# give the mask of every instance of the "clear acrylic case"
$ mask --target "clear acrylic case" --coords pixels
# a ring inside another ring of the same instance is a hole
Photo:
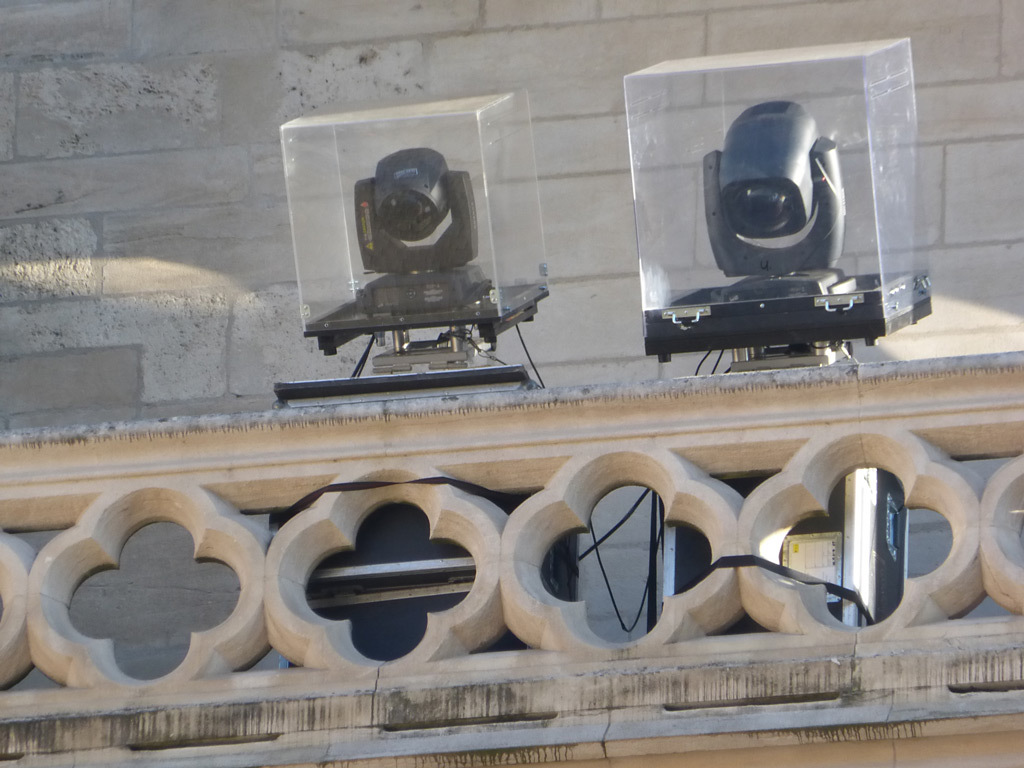
[[[929,281],[922,255],[914,246],[916,112],[910,44],[906,39],[669,61],[626,76],[625,91],[644,310],[646,352],[664,357],[679,352],[877,339],[930,313]]]
[[[280,127],[304,334],[319,337],[321,348],[328,351],[362,334],[401,329],[475,325],[493,335],[496,326],[534,309],[537,301],[547,295],[546,270],[529,105],[525,91],[421,104],[381,107],[302,117]]]

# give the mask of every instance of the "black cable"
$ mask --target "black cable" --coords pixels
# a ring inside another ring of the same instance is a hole
[[[648,555],[648,572],[645,587],[647,598],[647,632],[652,631],[658,619],[657,588],[657,565],[658,543],[664,529],[664,517],[660,497],[656,494],[651,495],[649,548]]]
[[[700,370],[705,361],[706,361],[713,351],[709,349],[704,355],[698,364],[695,370],[694,375],[695,376],[699,375]]]
[[[650,489],[645,489],[644,491],[623,517],[616,523],[592,546],[579,555],[577,559],[579,562],[583,559],[618,530],[633,514],[639,507],[639,506],[650,491]]]
[[[857,591],[819,579],[755,555],[747,555],[728,555],[720,557],[703,571],[678,590],[677,594],[687,591],[702,581],[713,572],[720,568],[758,567],[801,583],[811,585],[821,585],[830,594],[855,604],[868,625],[875,624],[874,619]]]
[[[719,353],[718,357],[711,371],[711,375],[715,374],[724,354],[725,349],[721,349]]]
[[[369,490],[398,485],[449,485],[457,489],[486,499],[500,506],[504,504],[516,505],[522,501],[521,495],[492,490],[469,482],[447,477],[436,476],[405,481],[357,481],[331,484],[320,488],[307,494],[281,513],[279,517],[285,521],[308,508],[321,497],[327,493],[345,492]]]
[[[503,508],[514,509],[524,499],[521,495],[497,491],[469,482],[441,476],[434,476],[406,481],[358,481],[330,484],[308,493],[276,516],[284,522],[308,508],[326,493],[361,491],[406,484],[421,485],[449,485],[464,492],[484,498]],[[759,567],[781,576],[809,585],[822,585],[829,594],[854,603],[869,626],[876,622],[856,591],[808,575],[753,554],[721,556],[675,593],[679,594],[689,590],[719,568]],[[636,627],[646,602],[651,575],[650,570],[644,588],[644,596],[635,619],[628,628],[622,619],[600,556],[599,546],[633,514],[651,489],[645,489],[643,493],[620,521],[598,541],[592,521],[588,521],[588,528],[594,544],[578,557],[577,562],[591,551],[595,552],[605,584],[621,627],[627,633]],[[664,541],[665,522],[663,513],[657,541],[658,546]],[[242,512],[254,514],[261,511]]]
[[[592,518],[588,523],[588,529],[594,543],[579,559],[592,550],[596,555],[600,571],[615,614],[621,629],[628,634],[634,630],[644,612],[645,605],[650,605],[648,599],[651,594],[651,586],[654,570],[649,565],[647,577],[644,582],[642,598],[636,614],[628,626],[622,616],[600,554],[599,545],[604,541],[633,514],[645,497],[650,493],[650,488],[645,490],[626,514],[612,529],[598,540],[593,525]],[[664,538],[664,517],[662,513],[660,520],[657,536],[651,538],[649,545],[654,552],[661,544]],[[660,497],[655,494],[652,498],[652,510],[662,510]],[[648,632],[653,628],[649,621]]]
[[[645,582],[642,599],[636,615],[633,621],[628,627],[623,619],[616,600],[602,560],[598,546],[595,532],[594,532],[592,521],[587,524],[594,543],[592,548],[597,556],[597,560],[601,574],[615,614],[621,628],[627,634],[631,632],[636,626],[643,612],[644,607],[647,600],[647,583]]]
[[[371,333],[369,341],[361,357],[349,378],[358,378],[362,372],[375,340],[374,336]]]
[[[515,327],[523,349],[541,388],[545,388],[544,382],[530,354],[518,324]]]

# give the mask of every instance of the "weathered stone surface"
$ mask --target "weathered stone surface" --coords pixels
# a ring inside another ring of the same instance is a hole
[[[190,417],[214,414],[235,414],[260,412],[270,410],[275,400],[275,394],[271,391],[250,396],[239,396],[228,393],[216,398],[196,398],[185,401],[173,401],[161,403],[142,404],[137,417],[141,419],[165,420],[181,417]],[[64,424],[71,424],[80,422],[65,421]],[[91,423],[87,420],[80,423]]]
[[[565,0],[398,2],[385,12],[369,0],[333,5],[325,0],[137,0],[57,2],[0,1],[0,211],[3,248],[48,256],[4,285],[21,304],[0,306],[0,380],[12,370],[45,382],[29,393],[0,384],[0,426],[22,426],[267,408],[272,380],[347,374],[361,345],[326,359],[300,333],[293,290],[258,284],[290,279],[291,257],[275,210],[284,198],[277,124],[332,102],[489,92],[527,85],[533,97],[552,293],[522,330],[549,384],[586,384],[568,389],[149,423],[16,434],[0,437],[0,514],[5,528],[43,509],[62,509],[61,526],[73,526],[82,509],[72,500],[125,483],[215,485],[230,496],[285,504],[313,480],[438,464],[447,472],[518,488],[543,489],[560,463],[580,452],[671,450],[719,472],[778,467],[810,437],[855,428],[867,434],[920,435],[945,454],[1017,456],[1023,450],[1020,355],[988,362],[943,360],[655,382],[648,379],[691,373],[699,356],[683,355],[664,365],[642,355],[623,124],[621,75],[661,60],[717,52],[911,35],[917,60],[921,231],[932,255],[935,315],[864,352],[863,360],[1023,348],[1020,202],[1024,6],[1015,0]],[[5,692],[0,758],[26,751],[69,750],[23,762],[310,764],[477,766],[561,761],[765,766],[1015,764],[1023,747],[1019,615],[987,621],[936,621],[887,641],[822,648],[816,637],[776,634],[686,641],[631,661],[626,650],[591,661],[534,651],[465,655],[441,664],[383,668],[368,686],[310,670],[222,674],[157,692]],[[104,96],[116,71],[163,74],[208,66],[208,111],[156,119],[162,95],[136,107]],[[66,90],[41,113],[38,99],[15,106],[13,83],[38,84],[64,64]],[[208,153],[27,162],[59,151],[114,154],[224,143]],[[111,253],[106,288],[125,292],[102,301],[82,295],[97,283],[80,254],[93,254],[96,238]],[[1001,540],[1020,559],[1013,520],[1024,470],[1011,459]],[[127,384],[132,354],[138,355],[134,387],[107,406],[88,402]],[[514,332],[502,336],[497,356],[526,363]],[[680,217],[700,223],[696,183],[682,198]],[[31,209],[56,202],[58,233]],[[685,249],[711,263],[700,230]],[[78,382],[74,358],[97,361]],[[80,126],[91,143],[65,149]],[[199,296],[206,279],[227,297]],[[932,505],[949,501],[933,478]],[[117,121],[89,112],[113,106]],[[229,536],[209,551],[223,558]],[[85,82],[102,69],[110,83]]]
[[[52,428],[64,427],[74,424],[132,421],[140,417],[140,410],[137,405],[123,406],[56,409],[48,405],[43,410],[11,415],[7,420],[9,429]]]
[[[638,275],[588,279],[578,282],[553,282],[550,297],[539,304],[539,311],[533,324],[525,329],[531,354],[536,362],[597,361],[609,358],[631,357],[643,352],[639,279]]]
[[[630,176],[628,172],[540,180],[540,193],[549,275],[554,279],[574,278],[587,275],[636,274],[638,270]],[[582,211],[594,212],[589,226],[581,230],[578,217]],[[541,305],[542,312],[547,308]]]
[[[281,146],[279,142],[265,144],[256,144],[249,147],[252,165],[251,196],[257,199],[262,198],[279,201],[286,204],[286,190]]]
[[[516,538],[481,541],[488,551],[511,557],[518,539],[543,549],[547,525],[562,512],[539,505],[552,493],[586,514],[596,485],[669,483],[682,494],[673,515],[707,506],[722,524],[716,536],[727,542],[729,522],[767,514],[764,497],[750,496],[742,507],[696,467],[725,473],[755,466],[784,467],[778,478],[819,489],[852,461],[891,462],[912,489],[910,498],[973,528],[983,525],[977,498],[996,497],[1005,526],[1019,498],[1024,462],[1018,455],[972,486],[970,468],[945,456],[975,450],[979,437],[1006,456],[1020,454],[1024,357],[1015,355],[758,373],[716,378],[491,394],[136,424],[0,435],[0,511],[5,527],[29,510],[60,510],[70,530],[51,540],[30,573],[32,586],[46,582],[55,598],[127,538],[135,523],[168,516],[206,541],[201,556],[229,562],[239,540],[228,527],[206,540],[195,532],[236,518],[230,508],[192,510],[212,498],[277,504],[331,479],[439,468],[452,477],[489,477],[492,486],[538,489],[531,525],[517,508],[507,519],[505,532],[518,525]],[[934,602],[914,588],[905,613],[921,619],[880,639],[884,624],[834,639],[810,625],[802,632],[698,637],[607,649],[473,653],[445,618],[432,623],[452,634],[438,657],[385,665],[357,683],[346,673],[297,669],[229,674],[217,668],[197,679],[156,681],[151,688],[6,692],[0,752],[50,753],[54,763],[81,751],[133,747],[159,766],[180,762],[185,754],[243,764],[311,764],[332,759],[414,766],[427,754],[436,764],[468,766],[574,758],[676,765],[678,755],[775,765],[819,765],[837,737],[856,739],[826,760],[840,766],[855,747],[860,760],[875,743],[912,742],[922,765],[942,752],[916,749],[940,739],[1020,731],[1021,699],[1011,689],[1020,684],[1020,617],[949,621],[921,612]],[[447,488],[456,529],[437,527],[446,539],[467,534],[477,500]],[[364,496],[328,497],[310,512],[325,516],[348,504],[356,515],[392,492],[379,488]],[[953,561],[974,562],[977,543],[963,530],[953,537]],[[293,608],[301,605],[304,564],[291,562],[296,573],[282,582]],[[169,597],[173,590],[152,569],[137,579],[142,592]],[[323,550],[326,541],[309,514],[303,522],[306,552]],[[242,559],[250,574],[263,574],[272,557],[253,546]],[[55,651],[58,640],[42,631],[34,635],[38,653]],[[517,620],[550,623],[550,602]],[[304,653],[309,633],[294,625],[293,648]],[[83,517],[80,506],[83,493],[95,500],[107,491]],[[211,595],[230,604],[232,583]],[[36,628],[53,620],[37,610],[30,618]],[[1020,564],[992,564],[1009,576]],[[143,625],[158,618],[143,605]],[[93,645],[72,636],[65,647]],[[545,648],[558,635],[539,635]],[[195,598],[187,584],[183,604]]]
[[[485,0],[484,27],[501,27],[538,26],[555,23],[568,23],[597,19],[601,10],[597,0],[569,0],[557,3],[551,3],[544,0]]]
[[[919,329],[912,329],[915,334],[938,332],[962,331],[968,328],[987,329],[992,332],[997,328],[1009,329],[1024,322],[1024,308],[1020,300],[1020,287],[1024,278],[1024,244],[1016,244],[967,246],[929,251],[929,270],[935,295],[933,315],[923,321]]]
[[[130,44],[131,28],[131,0],[75,0],[42,3],[16,4],[9,7],[0,7],[0,59],[29,57],[46,60],[68,57],[117,55],[127,50]]]
[[[381,45],[369,44],[364,46],[332,48],[320,55],[312,56],[303,53],[284,51],[279,56],[277,77],[284,94],[278,113],[278,119],[283,122],[326,105],[343,105],[362,100],[416,96],[419,89],[417,80],[422,77],[422,44],[414,41]]]
[[[878,346],[857,349],[857,358],[865,362],[887,359],[906,359],[994,352],[1024,344],[1024,316],[1019,297],[1019,286],[1024,278],[1021,266],[1024,262],[1019,244],[950,247],[930,250],[929,269],[933,285],[933,314],[919,323],[881,340]]]
[[[1024,7],[1019,3],[1003,3],[1002,10],[1001,41],[1001,54],[1000,61],[1002,74],[1009,76],[1018,76],[1024,74],[1024,52],[1019,43],[1024,32]]]
[[[326,106],[350,106],[355,102],[405,98],[413,100],[424,92],[426,77],[422,43],[416,41],[340,46],[307,52],[281,50],[274,56],[237,56],[218,63],[223,91],[222,109],[224,141],[269,143],[279,140],[279,128],[282,123]]]
[[[20,79],[18,130],[19,155],[31,157],[60,157],[101,153],[117,154],[157,149],[170,149],[208,143],[217,137],[219,114],[216,83],[211,69],[199,63],[143,65],[110,63],[83,68],[49,68],[23,74]]]
[[[944,149],[940,146],[922,146],[918,145],[916,159],[917,168],[916,172],[917,180],[915,190],[915,217],[916,243],[920,246],[933,245],[941,240],[943,224],[943,199],[945,164]]]
[[[435,40],[430,52],[430,91],[436,93],[468,92],[489,93],[525,88],[529,90],[534,116],[617,114],[623,111],[622,75],[665,59],[701,55],[704,51],[704,26],[690,17],[674,17],[665,19],[644,19],[610,23],[581,24],[558,28],[517,29],[481,32],[471,36],[447,37]]]
[[[145,527],[131,537],[120,554],[117,568],[92,575],[76,590],[69,607],[72,622],[78,630],[91,637],[113,639],[118,666],[127,674],[142,678],[153,678],[168,673],[184,659],[188,650],[191,632],[210,629],[226,619],[238,601],[238,578],[231,569],[220,563],[198,563],[193,559],[194,543],[186,529],[172,523],[158,523]]]
[[[5,183],[0,189],[0,218],[12,218],[24,215],[57,215],[138,209],[150,207],[211,204],[241,200],[247,193],[249,178],[248,158],[245,150],[235,146],[205,150],[184,150],[103,158],[91,158],[15,163],[5,168]]]
[[[478,23],[480,0],[436,0],[428,3],[415,0],[401,0],[390,4],[384,13],[376,0],[350,0],[341,6],[328,0],[281,0],[279,14],[280,37],[286,44],[295,45],[363,41],[371,42],[394,37],[418,37],[434,33],[467,31]]]
[[[657,16],[684,13],[694,13],[748,6],[750,0],[601,0],[601,15],[603,19],[646,16]],[[757,5],[782,5],[800,3],[804,0],[763,0]]]
[[[97,235],[90,221],[85,219],[53,219],[0,226],[0,301],[13,301],[87,295],[95,292],[96,272],[93,261],[97,247]]]
[[[134,5],[134,47],[138,54],[148,57],[154,56],[264,49],[271,48],[276,44],[275,7],[273,0],[219,0],[213,3],[202,0],[137,0]]]
[[[234,304],[229,340],[228,367],[228,390],[234,395],[263,395],[272,398],[274,382],[343,378],[349,376],[365,347],[368,337],[357,339],[340,348],[337,356],[326,356],[318,350],[314,340],[302,337],[302,322],[299,316],[299,303],[297,291],[293,286],[280,286],[239,297]]]
[[[629,149],[624,116],[620,115],[594,117],[581,117],[563,120],[546,120],[535,122],[534,127],[538,174],[541,178],[561,175],[629,170]]]
[[[954,357],[976,354],[995,354],[1007,349],[1024,349],[1024,330],[1001,327],[997,329],[978,327],[948,332],[931,332],[926,322],[904,332],[883,338],[876,347],[865,348],[857,354],[857,359],[866,362],[877,362],[889,360],[914,360],[931,358],[939,354]]]
[[[810,12],[807,5],[779,6],[708,13],[708,53],[715,54],[860,40],[912,37],[916,80],[921,83],[991,78],[997,74],[1000,31],[1000,3],[996,0],[936,0],[925,5],[913,0],[852,0],[848,2],[831,3]]]
[[[13,140],[15,124],[15,101],[14,78],[12,74],[0,73],[0,161],[8,160],[13,157]]]
[[[219,396],[225,393],[224,350],[228,320],[227,300],[221,294],[205,295],[197,293],[188,296],[161,294],[113,299],[39,303],[0,307],[0,326],[8,330],[0,340],[0,356],[13,357],[43,352],[132,345],[142,345],[142,401],[148,403]]]
[[[135,406],[139,399],[141,384],[139,364],[140,348],[136,346],[95,349],[69,350],[67,354],[47,354],[19,357],[0,364],[0,389],[4,394],[1,408],[8,413],[15,414],[49,409],[104,408]]]
[[[962,84],[919,88],[917,92],[919,139],[923,142],[994,138],[1019,135],[1024,121],[1024,81],[1006,81],[995,83]]]
[[[104,220],[105,254],[108,258],[103,265],[103,293],[108,294],[126,294],[147,291],[173,291],[215,287],[229,290],[295,280],[295,270],[286,204],[282,201],[262,206],[236,205],[165,210],[109,217]]]
[[[1019,215],[1020,207],[1018,196],[1020,188],[1019,178],[1024,171],[1024,141],[1018,140],[998,142],[976,142],[952,145],[946,149],[946,173],[945,242],[950,243],[975,243],[1024,238],[1024,219]]]
[[[548,387],[571,386],[580,381],[585,381],[593,384],[632,383],[668,379],[693,375],[702,354],[674,355],[670,363],[660,365],[654,357],[646,357],[640,347],[631,357],[608,358],[598,361],[572,361],[564,363],[550,361],[538,365],[541,376]],[[499,356],[512,362],[522,363],[533,374],[516,338],[501,341],[505,346],[499,348]],[[522,327],[526,343],[532,347],[534,338],[529,324]],[[708,375],[715,360],[706,361],[701,371],[701,375]],[[719,365],[719,372],[726,366]]]

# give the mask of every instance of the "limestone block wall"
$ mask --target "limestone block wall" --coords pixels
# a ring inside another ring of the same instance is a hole
[[[374,0],[0,0],[0,428],[267,409],[273,381],[348,375],[358,343],[325,360],[301,334],[277,129],[282,122],[328,104],[398,96],[432,98],[526,87],[531,95],[552,296],[524,334],[548,384],[636,381],[693,373],[696,361],[684,356],[663,367],[642,355],[634,232],[621,76],[664,59],[765,48],[906,36],[912,40],[919,90],[922,240],[932,256],[935,315],[875,348],[857,350],[862,359],[906,358],[1016,349],[1024,339],[1017,288],[1024,277],[1021,173],[1024,169],[1024,7],[1010,0],[562,0],[396,0],[385,7]],[[499,354],[511,363],[525,360],[517,341],[502,339]]]

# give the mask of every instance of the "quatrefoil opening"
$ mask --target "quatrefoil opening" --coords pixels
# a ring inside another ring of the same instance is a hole
[[[141,528],[126,541],[118,557],[118,566],[91,575],[76,589],[69,607],[72,623],[82,634],[95,638],[111,638],[118,667],[127,674],[138,679],[154,679],[169,673],[181,663],[187,654],[193,633],[211,628],[225,621],[238,602],[238,579],[230,568],[213,560],[201,562],[194,560],[194,543],[186,530],[173,523],[152,523]]]
[[[716,632],[735,622],[741,614],[737,578],[728,568],[715,571],[690,590],[665,598],[657,624],[644,636],[627,643],[611,642],[599,636],[589,625],[585,602],[561,599],[549,592],[541,572],[553,546],[568,534],[586,532],[596,504],[612,490],[629,486],[646,487],[663,499],[666,525],[690,525],[708,539],[713,558],[737,553],[736,522],[741,500],[737,493],[668,450],[654,450],[648,453],[627,452],[580,455],[565,463],[544,490],[531,497],[513,513],[502,540],[502,592],[506,610],[506,621],[514,633],[530,646],[550,650],[596,654],[600,656],[640,654],[660,646]]]
[[[959,616],[976,606],[984,597],[979,559],[978,478],[920,439],[906,433],[852,433],[811,439],[797,452],[784,469],[761,484],[746,499],[740,521],[740,538],[748,551],[777,563],[784,536],[798,523],[828,508],[830,493],[840,481],[856,469],[876,467],[894,474],[904,489],[906,507],[935,510],[945,518],[952,530],[952,548],[942,564],[925,575],[906,579],[900,605],[883,621],[859,629],[843,624],[827,610],[824,587],[806,585],[759,568],[742,568],[740,575],[744,609],[761,625],[773,631],[813,636],[824,642],[837,642],[857,631],[863,640],[884,639],[906,628]]]
[[[53,680],[71,687],[89,687],[106,685],[163,686],[246,668],[267,653],[268,646],[262,611],[263,593],[263,554],[268,534],[221,499],[201,489],[185,485],[112,490],[95,499],[76,525],[51,540],[37,556],[29,578],[30,585],[28,626],[34,663]],[[214,560],[232,568],[239,581],[238,601],[228,618],[211,629],[192,633],[185,660],[169,673],[152,681],[126,675],[116,662],[112,640],[87,637],[72,624],[69,608],[73,595],[83,581],[96,572],[117,567],[123,547],[131,536],[150,523],[176,523],[192,536],[195,560]]]
[[[272,646],[292,662],[303,667],[344,670],[356,676],[372,674],[383,663],[397,668],[466,654],[489,645],[505,633],[498,584],[497,556],[506,515],[490,502],[446,485],[400,484],[410,480],[439,474],[428,466],[412,472],[407,465],[404,469],[372,471],[359,480],[400,483],[370,490],[346,492],[323,498],[285,523],[274,538],[268,553],[266,585],[268,625]],[[427,613],[424,636],[407,654],[387,662],[364,653],[353,636],[352,619],[333,620],[311,608],[307,595],[314,570],[330,556],[355,551],[361,526],[375,513],[394,506],[415,508],[427,517],[430,540],[449,542],[467,552],[475,564],[472,585],[465,597],[448,609]]]
[[[983,575],[986,592],[1002,607],[1015,614],[1024,614],[1024,544],[1021,537],[1024,524],[1024,457],[1019,457],[1004,465],[992,476],[985,490],[981,504],[983,520],[981,542]]]

